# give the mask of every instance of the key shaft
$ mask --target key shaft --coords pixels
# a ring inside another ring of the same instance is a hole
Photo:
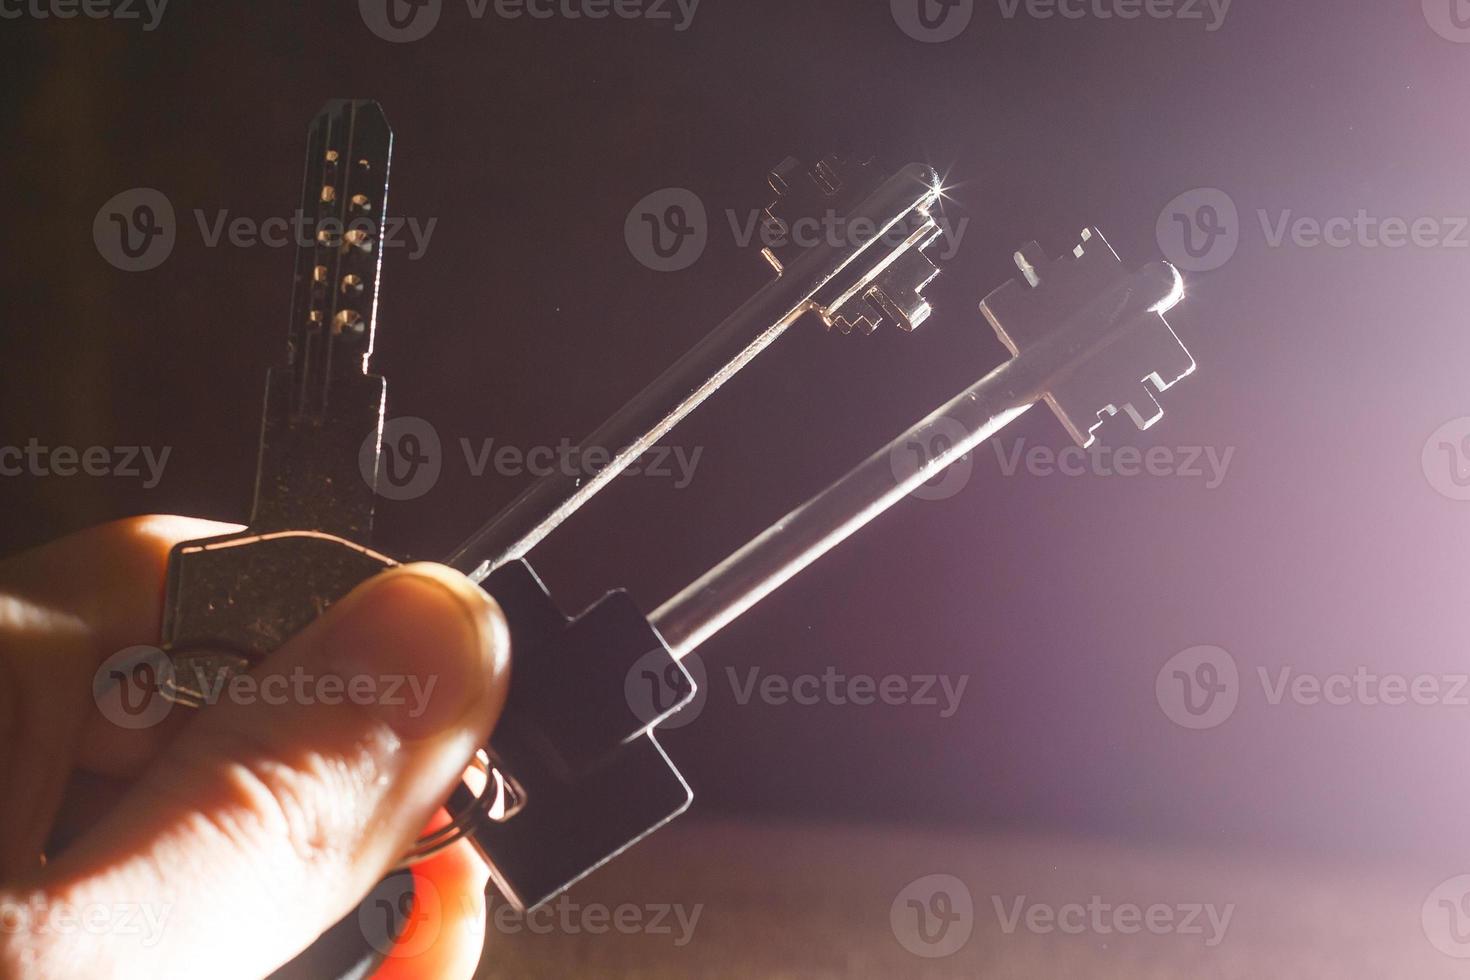
[[[1037,403],[1084,379],[1091,366],[1125,352],[1132,360],[1131,377],[1140,383],[1160,370],[1139,360],[1135,347],[1140,337],[1166,363],[1182,352],[1189,366],[1160,380],[1160,391],[1193,370],[1193,363],[1161,317],[1182,298],[1182,281],[1174,267],[1162,262],[1120,279],[1065,315],[1055,327],[882,448],[826,490],[795,509],[663,604],[649,617],[675,656],[681,660],[714,634],[886,510],[995,435]],[[937,434],[950,435],[964,433],[946,449],[922,460],[909,472],[894,462],[911,452],[911,445],[932,446]],[[1106,402],[1092,406],[1093,415],[1115,411],[1129,403]],[[1079,443],[1090,444],[1095,424],[1082,434],[1077,426],[1068,425]],[[1036,274],[1025,250],[1016,257],[1029,279]],[[1100,236],[1090,232],[1083,237],[1094,248],[1108,249]],[[1151,424],[1158,415],[1145,419],[1129,408],[1141,425]]]
[[[594,447],[609,452],[610,462],[592,477],[555,473],[541,478],[458,548],[446,561],[479,582],[506,562],[522,557],[778,338],[802,315],[815,309],[832,325],[849,324],[859,317],[854,308],[864,303],[901,309],[900,326],[912,330],[929,312],[916,293],[935,273],[904,269],[921,281],[903,284],[886,282],[900,256],[917,252],[937,237],[939,229],[928,212],[939,200],[938,181],[931,169],[912,164],[884,182],[845,215],[851,227],[871,227],[878,232],[870,237],[823,240],[784,263],[770,259],[780,273],[581,443],[584,448]],[[918,212],[922,219],[898,244],[889,244],[884,238]]]

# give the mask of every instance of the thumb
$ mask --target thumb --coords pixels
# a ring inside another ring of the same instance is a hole
[[[457,572],[421,563],[394,569],[362,585],[250,674],[225,686],[215,703],[184,729],[112,815],[46,870],[37,898],[77,909],[132,907],[158,928],[94,935],[84,929],[64,937],[32,936],[28,976],[174,976],[206,970],[213,977],[260,977],[286,963],[350,911],[406,851],[486,739],[504,703],[509,676],[509,633],[496,602]]]

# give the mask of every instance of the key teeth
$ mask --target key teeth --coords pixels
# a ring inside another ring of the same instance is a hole
[[[892,323],[904,333],[913,332],[927,320],[934,310],[921,293],[939,274],[938,266],[921,251],[939,238],[938,233],[898,256],[875,280],[873,284],[833,312],[828,326],[845,335],[860,327],[860,334],[869,335],[886,323]]]
[[[775,167],[768,176],[768,183],[776,198],[765,210],[763,222],[776,238],[785,238],[793,222],[807,218],[821,222],[826,211],[846,212],[881,183],[882,175],[871,158],[864,159],[841,155],[831,155],[820,160],[814,167],[807,169],[795,158],[788,157]],[[804,249],[788,239],[784,244],[763,249],[762,253],[779,275]]]
[[[1163,315],[1182,295],[1182,280],[1174,267],[1162,262],[1131,277],[1103,235],[1096,228],[1086,228],[1071,254],[1051,260],[1035,242],[1023,246],[1014,256],[1023,280],[1012,280],[991,293],[981,305],[982,312],[1014,356],[1133,279],[1134,284],[1113,307],[1093,310],[1100,320],[1143,309],[1119,335],[1089,361],[1075,367],[1045,398],[1076,443],[1086,448],[1105,419],[1125,411],[1139,429],[1147,429],[1162,418],[1163,410],[1155,396],[1194,372],[1196,364]],[[1099,322],[1098,331],[1111,325]]]
[[[911,229],[905,226],[906,239],[896,245],[874,242],[868,248],[882,248],[879,266],[863,271],[860,279],[845,286],[818,310],[828,329],[844,334],[870,335],[887,321],[910,333],[926,321],[933,311],[921,290],[939,274],[939,268],[922,252],[943,236],[926,203],[913,212],[923,220]],[[786,242],[764,248],[761,253],[780,275],[806,248],[789,237],[793,223],[810,220],[825,226],[827,215],[850,215],[854,208],[883,184],[885,177],[870,158],[828,156],[809,169],[790,157],[773,169],[767,179],[776,199],[764,212],[765,228]],[[923,181],[923,188],[931,193],[937,179],[930,170],[920,179],[918,165],[910,165],[900,175]]]

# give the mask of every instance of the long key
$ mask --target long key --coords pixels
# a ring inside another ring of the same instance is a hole
[[[680,661],[711,635],[881,513],[1042,400],[1048,401],[1077,442],[1088,446],[1103,416],[1124,412],[1145,429],[1162,417],[1155,396],[1195,370],[1195,363],[1162,316],[1182,298],[1182,279],[1163,262],[1130,275],[1099,233],[1088,229],[1070,258],[1049,262],[1033,243],[1016,255],[1027,286],[1012,282],[990,294],[981,309],[1015,356],[922,421],[817,497],[792,512],[645,618],[624,592],[612,593],[576,619],[563,618],[525,561],[507,562],[485,581],[510,618],[518,674],[488,751],[498,788],[479,801],[463,786],[451,798],[456,827],[468,835],[491,869],[492,880],[514,906],[537,906],[687,809],[693,795],[657,741],[655,727],[694,697],[693,683]],[[892,462],[913,440],[927,446],[941,420],[947,435],[957,424],[965,433],[950,449],[906,474]],[[645,677],[657,681],[660,689],[645,699],[631,692]]]
[[[1047,403],[1079,446],[1090,447],[1104,418],[1125,412],[1141,430],[1149,428],[1163,416],[1155,397],[1195,371],[1196,363],[1163,316],[1183,298],[1183,280],[1171,264],[1159,262],[1130,275],[1100,232],[1089,227],[1070,256],[1050,261],[1033,241],[1014,255],[1026,285],[1012,281],[989,294],[980,309],[1014,357],[895,439],[832,486],[780,520],[660,607],[650,619],[679,659],[866,524],[996,434],[1040,401]],[[932,446],[942,433],[952,444],[906,473],[894,463],[913,445]]]
[[[766,222],[779,244],[762,251],[778,275],[592,434],[581,445],[609,452],[612,460],[591,478],[553,473],[536,482],[453,553],[446,561],[479,582],[504,563],[524,557],[532,548],[809,311],[817,313],[830,330],[868,335],[886,322],[910,333],[933,312],[921,292],[939,271],[922,252],[943,234],[932,212],[940,198],[939,180],[931,168],[913,163],[885,180],[872,163],[831,157],[807,172],[789,158],[768,179],[777,199],[766,211]],[[790,231],[810,222],[844,231],[803,249]]]
[[[178,544],[170,556],[163,636],[174,665],[163,692],[178,703],[199,706],[229,675],[246,670],[308,624],[360,582],[394,562],[370,549],[375,488],[362,478],[358,453],[367,432],[380,442],[386,383],[366,370],[374,338],[382,254],[379,234],[387,203],[392,134],[381,108],[371,101],[332,100],[310,125],[300,218],[309,239],[298,246],[285,365],[269,372],[262,425],[254,506],[248,531]]]

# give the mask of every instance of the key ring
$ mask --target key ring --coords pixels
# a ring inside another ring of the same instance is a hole
[[[482,773],[486,780],[484,789],[458,812],[452,812],[450,822],[437,830],[419,837],[413,846],[395,866],[394,870],[401,870],[436,856],[463,839],[467,839],[487,821],[494,822],[503,820],[515,810],[516,794],[514,784],[495,766],[486,750],[481,748],[472,759],[470,767]]]

